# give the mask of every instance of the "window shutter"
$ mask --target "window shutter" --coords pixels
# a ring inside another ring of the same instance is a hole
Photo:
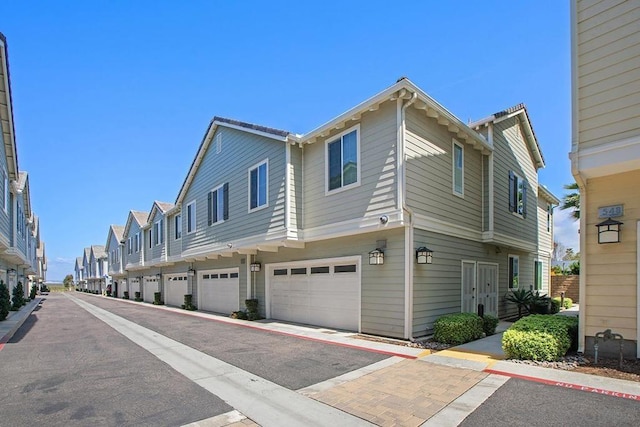
[[[515,176],[513,172],[514,171],[509,171],[509,211],[511,212],[515,212],[516,210],[516,203],[517,193],[516,189]]]
[[[223,206],[223,220],[227,220],[229,216],[229,208],[228,204],[229,194],[229,184],[225,183],[223,187],[223,201],[224,205]]]
[[[527,186],[528,183],[525,179],[523,182],[522,190],[523,204],[523,209],[522,214],[526,219],[527,211]]]
[[[208,225],[212,225],[213,220],[212,219],[212,196],[213,192],[209,192],[208,195]]]
[[[218,190],[211,192],[212,207],[211,205],[212,217],[212,223],[214,223],[218,222],[218,210],[217,212],[218,206]]]

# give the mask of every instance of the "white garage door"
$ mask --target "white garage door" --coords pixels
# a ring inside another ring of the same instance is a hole
[[[226,269],[203,271],[199,272],[198,279],[198,309],[219,313],[228,314],[239,310],[239,279],[238,268]]]
[[[135,298],[135,292],[140,292],[140,284],[139,279],[130,279],[129,282],[129,298],[132,300],[136,299]]]
[[[158,291],[158,280],[156,276],[150,277],[143,277],[143,300],[146,302],[154,302],[154,293]]]
[[[122,298],[124,295],[124,291],[128,290],[127,289],[127,279],[117,280],[117,296],[118,298]]]
[[[349,258],[347,259],[315,260],[267,266],[268,284],[268,314],[270,318],[333,328],[359,331],[360,303],[360,258]]]
[[[173,275],[168,275],[164,276],[164,282],[165,304],[179,307],[184,304],[184,295],[188,293],[188,285],[187,274]]]

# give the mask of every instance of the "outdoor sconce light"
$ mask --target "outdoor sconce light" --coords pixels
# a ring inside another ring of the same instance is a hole
[[[261,269],[261,264],[257,262],[255,262],[250,264],[250,271],[253,272],[259,272]]]
[[[433,251],[423,246],[416,249],[416,256],[417,264],[432,264],[433,255]]]
[[[620,242],[619,234],[620,232],[620,227],[623,223],[619,221],[610,218],[595,225],[598,229],[598,244],[607,243],[616,243]]]
[[[370,252],[369,253],[369,264],[372,265],[383,265],[384,263],[384,252],[379,248],[377,248]]]
[[[192,268],[190,268],[187,273],[189,277],[193,277],[195,274],[195,270]]]

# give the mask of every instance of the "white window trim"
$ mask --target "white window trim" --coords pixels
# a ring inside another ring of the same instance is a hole
[[[336,194],[353,188],[359,187],[361,184],[361,155],[360,124],[357,124],[335,136],[326,138],[325,142],[324,151],[325,155],[324,172],[325,196]],[[334,142],[346,135],[356,130],[357,166],[357,177],[356,182],[331,190],[329,190],[329,144]]]
[[[154,222],[153,232],[154,246],[160,246],[162,242],[161,241],[161,229],[162,227],[161,220],[159,220]]]
[[[464,146],[456,140],[452,138],[452,193],[459,197],[464,198],[464,194],[465,160]],[[456,192],[456,167],[455,148],[457,145],[461,150],[462,161],[461,188],[461,192]]]
[[[520,268],[519,255],[508,254],[508,259],[507,268],[508,288],[509,290],[516,289],[520,289]],[[511,259],[512,258],[517,261],[518,267],[517,275],[518,279],[518,287],[513,287],[513,280],[510,274],[509,273],[509,259]]]
[[[177,213],[174,217],[174,228],[175,226],[174,235],[174,240],[180,240],[182,237],[182,215]],[[179,231],[179,235],[176,237],[178,233]],[[180,218],[179,220],[177,219]]]
[[[248,181],[248,213],[250,213],[264,209],[269,208],[269,160],[268,158],[258,163],[257,163],[248,169],[247,173]],[[256,208],[251,208],[251,171],[258,168],[264,164],[266,165],[266,200],[264,205],[257,206]]]
[[[194,233],[196,228],[197,228],[196,211],[196,201],[194,200],[186,205],[185,213],[185,217],[182,220],[187,222],[186,227],[184,227],[187,235]],[[191,231],[189,231],[189,217],[188,213],[191,206],[192,208],[193,227]]]
[[[220,192],[215,194],[217,198],[219,193],[220,194],[224,194],[221,192],[220,191],[224,189],[224,183],[210,190],[210,194],[211,193],[215,191],[219,191]],[[218,218],[216,222],[212,221],[211,226],[217,225],[225,222],[224,219],[224,205],[223,208],[223,212],[222,219]],[[267,167],[267,185],[268,183],[268,165]],[[249,173],[249,187],[250,185],[250,171]],[[222,199],[224,204],[224,195],[223,195]],[[267,189],[267,196],[268,194],[268,187]],[[268,196],[267,198],[267,205],[268,203]],[[250,205],[250,199],[249,201],[249,207]],[[258,210],[258,208],[257,208],[253,210]],[[249,190],[250,192],[250,187]]]
[[[514,171],[512,171],[514,176],[516,180],[514,188],[514,190],[516,193],[516,198],[515,211],[511,212],[511,213],[519,218],[524,219],[524,215],[522,213],[518,212],[518,206],[517,195],[519,191],[519,186],[522,182],[523,188],[523,194],[524,192],[524,184],[525,180],[519,174]],[[511,194],[509,194],[509,198],[510,197],[514,196]],[[524,200],[523,202],[523,209],[524,207]]]
[[[139,253],[140,252],[141,244],[142,243],[141,240],[140,231],[139,231],[135,234],[134,239],[136,242],[135,249],[135,253]]]
[[[533,290],[542,292],[544,287],[544,264],[542,260],[543,259],[535,258],[533,264]],[[537,269],[537,265],[540,264],[541,266],[541,270],[539,278],[540,280],[540,289],[536,289],[537,283],[536,284]]]

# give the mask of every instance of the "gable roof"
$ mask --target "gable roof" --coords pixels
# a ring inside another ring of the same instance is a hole
[[[173,203],[165,202],[154,201],[154,202],[146,220],[146,225],[150,224],[153,218],[158,211],[164,215],[167,211],[171,210],[175,206]]]
[[[90,247],[86,247],[85,249],[84,247],[84,251],[83,266],[85,262],[89,262],[91,252],[91,248]]]
[[[118,225],[110,225],[110,226],[105,247],[105,248],[110,246],[109,245],[111,241],[111,236],[113,235],[118,243],[118,245],[123,238],[124,226]]]
[[[175,202],[175,206],[179,206],[183,199],[200,165],[218,127],[222,126],[262,136],[280,141],[287,141],[291,134],[287,131],[221,117],[215,116],[210,122],[201,142],[184,181],[181,187]]]
[[[469,123],[469,126],[476,129],[485,124],[490,122],[497,123],[503,120],[513,117],[518,117],[520,123],[523,127],[524,133],[530,150],[533,155],[537,167],[541,168],[545,167],[545,163],[539,144],[532,126],[528,112],[525,104],[521,103],[495,113],[483,119]]]
[[[13,109],[11,87],[9,70],[8,49],[5,36],[0,31],[0,123],[2,129],[8,168],[8,175],[11,180],[18,180],[18,161],[15,136],[15,129],[13,115]]]
[[[76,269],[83,269],[83,257],[76,257]]]
[[[539,197],[541,197],[545,200],[554,205],[558,205],[560,204],[560,200],[548,190],[545,186],[539,184],[538,189],[538,193]]]
[[[92,245],[91,248],[91,255],[92,253],[94,259],[99,259],[108,257],[105,251],[105,247],[102,245]]]
[[[149,213],[141,211],[131,210],[128,215],[126,224],[125,224],[122,236],[122,239],[128,235],[131,225],[132,221],[135,221],[141,229],[146,224],[147,218]]]

